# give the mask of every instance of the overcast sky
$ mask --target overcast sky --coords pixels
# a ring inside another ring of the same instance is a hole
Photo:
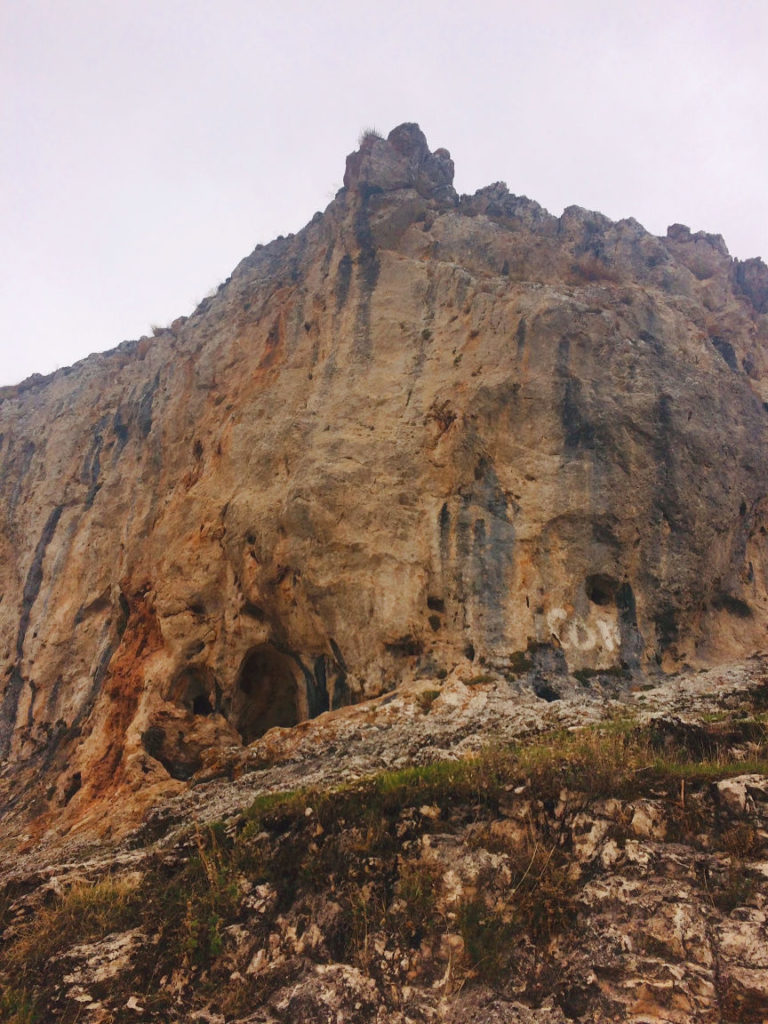
[[[467,193],[498,179],[557,213],[573,202],[618,218],[633,216],[658,235],[673,221],[724,235],[732,255],[768,257],[767,0],[475,0],[474,4],[427,0],[326,0],[0,0],[0,384],[14,383],[33,372],[47,372],[187,314],[256,244],[301,228],[341,187],[345,157],[367,126],[385,133],[402,121],[419,121],[431,147],[448,147],[456,163],[456,188]]]

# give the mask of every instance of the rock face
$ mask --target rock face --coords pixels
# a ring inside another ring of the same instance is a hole
[[[632,220],[617,222],[573,206],[557,218],[499,183],[463,197],[452,188],[453,165],[447,150],[430,151],[418,126],[406,123],[382,139],[370,133],[347,161],[343,190],[301,233],[258,247],[193,315],[150,337],[0,393],[0,759],[0,801],[96,829],[104,813],[100,799],[131,793],[136,806],[182,788],[211,750],[248,744],[274,725],[286,726],[390,689],[402,679],[436,676],[473,661],[508,674],[605,670],[627,676],[743,656],[763,646],[768,614],[768,437],[768,270],[759,260],[733,261],[720,238],[675,225],[657,239]]]

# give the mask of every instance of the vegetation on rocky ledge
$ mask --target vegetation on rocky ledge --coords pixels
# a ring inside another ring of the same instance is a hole
[[[757,884],[744,864],[764,847],[766,835],[755,820],[726,813],[726,800],[716,787],[734,776],[768,777],[768,728],[764,712],[722,716],[690,725],[662,718],[643,725],[628,717],[581,730],[553,732],[513,746],[488,749],[478,756],[378,774],[364,781],[332,788],[264,794],[239,814],[212,826],[192,826],[150,850],[136,868],[79,880],[36,899],[9,888],[2,896],[1,1019],[8,1022],[61,1021],[198,1020],[185,1014],[214,1002],[220,1020],[238,1020],[256,1006],[274,1006],[308,965],[344,965],[371,982],[393,1014],[401,1009],[411,987],[458,990],[477,984],[535,1007],[551,994],[568,1020],[598,996],[595,984],[576,990],[558,962],[561,952],[584,928],[584,887],[624,856],[638,837],[660,839],[670,850],[686,848],[700,856],[696,886],[713,913],[723,915],[750,904]],[[760,1020],[724,989],[717,998],[734,1000],[741,1020]],[[599,823],[600,854],[583,841]],[[377,1019],[365,1004],[349,1020]]]

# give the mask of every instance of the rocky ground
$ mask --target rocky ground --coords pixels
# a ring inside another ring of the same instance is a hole
[[[155,808],[139,825],[93,848],[72,833],[27,839],[24,853],[6,857],[0,878],[0,1005],[3,1021],[124,1022],[414,1022],[743,1022],[768,1020],[768,713],[768,658],[656,680],[605,675],[559,678],[531,672],[516,682],[490,670],[418,682],[371,702],[325,715],[292,729],[274,730],[248,748],[216,753],[185,792]]]

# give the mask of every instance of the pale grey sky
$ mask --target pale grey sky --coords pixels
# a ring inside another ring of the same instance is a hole
[[[447,146],[456,162],[456,188],[467,193],[498,179],[557,213],[574,202],[617,219],[632,215],[657,235],[673,222],[723,234],[733,256],[768,256],[768,119],[765,114],[768,7],[766,0],[505,0],[475,0],[474,5],[432,0],[326,0],[0,0],[0,384],[14,383],[33,372],[46,372],[145,333],[191,310],[256,244],[301,228],[340,188],[345,158],[366,126],[386,133],[401,121],[419,121],[432,148]]]

